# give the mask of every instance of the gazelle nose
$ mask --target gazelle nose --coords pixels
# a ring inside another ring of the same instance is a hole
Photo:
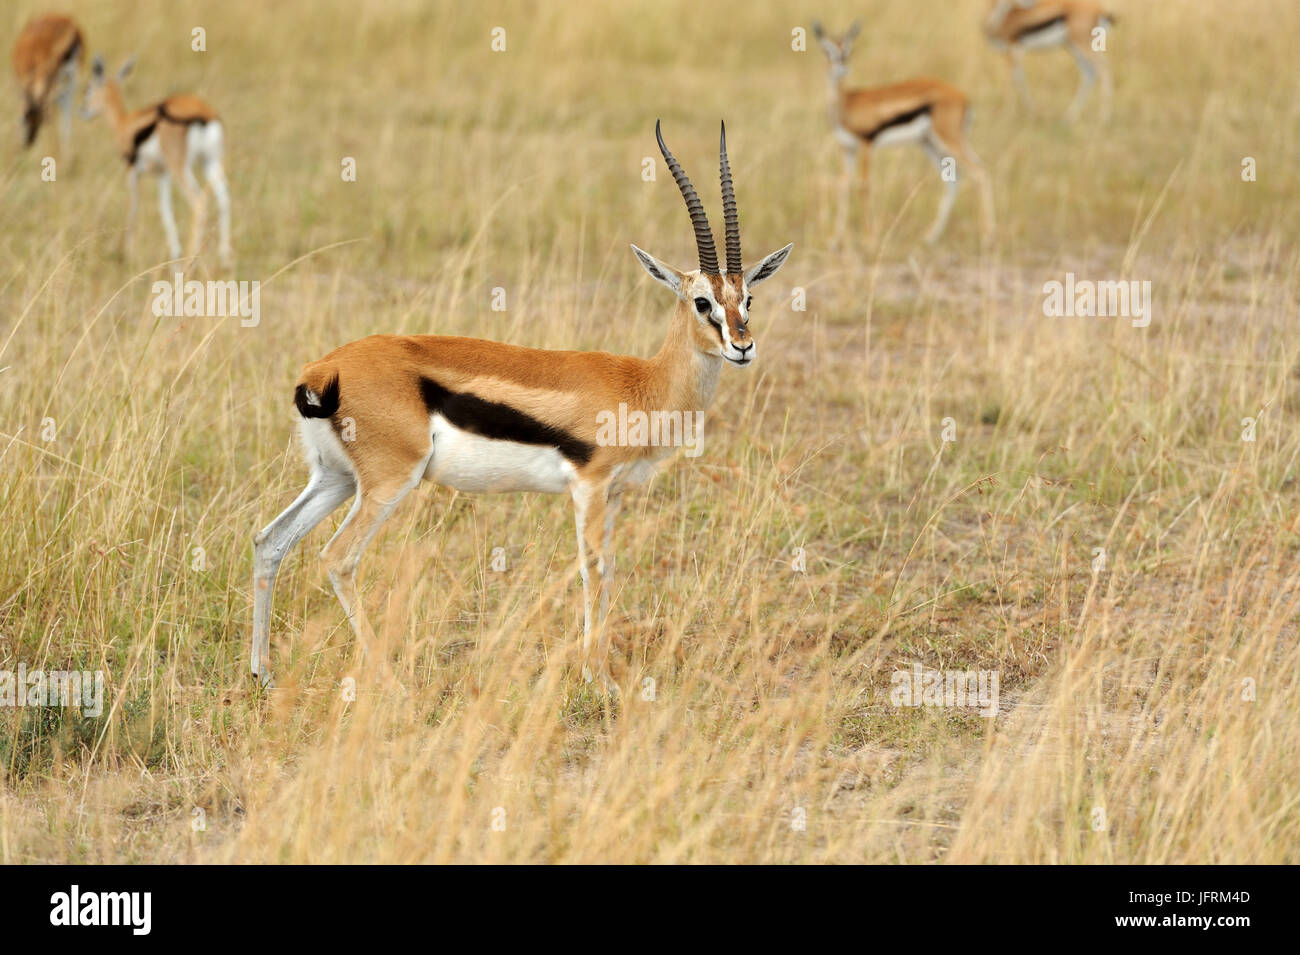
[[[752,341],[747,345],[734,345],[737,349],[742,355],[745,354],[754,348],[754,344]]]

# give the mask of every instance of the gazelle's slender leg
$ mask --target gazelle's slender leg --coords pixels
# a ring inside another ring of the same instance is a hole
[[[1071,123],[1077,121],[1097,79],[1097,68],[1092,61],[1090,55],[1081,48],[1072,43],[1067,46],[1080,71],[1080,83],[1077,91],[1065,115],[1066,122]]]
[[[851,144],[846,142],[842,144],[843,162],[843,168],[838,199],[838,205],[834,235],[836,244],[842,241],[846,232],[848,211],[851,198],[851,188],[858,149],[857,143]]]
[[[1036,110],[1023,68],[1023,51],[1013,45],[1008,48],[1007,53],[1013,80],[1015,86],[1022,105],[1026,111],[1033,114]]]
[[[607,481],[579,481],[572,487],[580,574],[583,586],[584,625],[582,674],[585,682],[593,683],[598,673],[605,691],[616,694],[617,688],[608,672],[607,649],[602,608],[607,568],[604,552],[604,542],[612,532],[612,524],[607,532],[606,523],[609,506]],[[593,571],[601,576],[600,583],[592,579]]]
[[[194,174],[189,153],[188,153],[180,170],[179,178],[182,189],[182,193],[191,209],[191,227],[187,254],[192,257],[198,254],[206,226],[207,196]]]
[[[76,82],[76,60],[72,59],[60,69],[60,88],[57,99],[59,111],[59,164],[68,168],[71,164],[71,149],[72,113]]]
[[[129,168],[127,181],[128,189],[128,206],[126,223],[121,246],[123,260],[129,260],[132,248],[135,221],[138,208],[139,192],[139,170],[137,166],[133,165]]]
[[[383,524],[409,492],[418,484],[424,470],[423,461],[414,475],[383,480],[368,488],[363,486],[358,493],[358,500],[341,526],[322,551],[321,557],[326,564],[332,585],[364,655],[374,643],[374,634],[356,590],[356,571],[363,552]]]
[[[598,661],[602,674],[608,674],[608,654],[611,635],[607,622],[607,617],[615,567],[614,528],[621,509],[622,499],[621,493],[609,493],[606,500],[601,556],[598,566],[600,573],[600,600],[598,618],[599,641],[597,651]],[[618,690],[612,680],[607,680],[607,686],[612,685]]]
[[[159,177],[159,197],[160,213],[171,259],[179,259],[181,255],[181,248],[174,216],[171,191],[171,175],[164,170]]]
[[[229,265],[234,257],[230,237],[230,196],[223,168],[219,159],[209,158],[204,165],[204,175],[207,182],[212,188],[215,197],[218,213],[219,239],[219,257],[223,265]]]
[[[288,552],[317,525],[354,492],[355,484],[350,475],[328,472],[316,472],[311,478],[307,487],[292,504],[254,537],[254,604],[251,670],[265,684],[269,683],[269,637],[274,583],[280,564]]]
[[[865,230],[869,239],[874,240],[876,229],[875,219],[872,214],[870,179],[870,171],[872,150],[870,146],[865,146],[860,149],[858,164],[858,180],[865,223]]]
[[[944,159],[953,158],[949,149],[934,132],[930,130],[920,141],[920,145],[940,173],[945,189],[934,222],[923,240],[928,244],[935,244],[944,232],[959,189],[960,179],[959,170],[950,178],[944,178]]]
[[[1113,74],[1105,54],[1098,54],[1093,62],[1101,75],[1101,110],[1100,121],[1104,124],[1109,123],[1112,113],[1114,85],[1113,80]]]

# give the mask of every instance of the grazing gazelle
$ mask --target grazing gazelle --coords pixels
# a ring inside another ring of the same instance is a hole
[[[842,237],[847,221],[854,165],[859,164],[864,207],[867,207],[870,154],[873,147],[911,143],[919,144],[938,169],[946,187],[935,219],[924,240],[934,244],[945,230],[958,190],[960,177],[968,170],[979,184],[984,235],[991,235],[994,225],[992,195],[988,175],[967,140],[971,116],[969,100],[958,88],[937,79],[919,78],[887,86],[868,88],[846,88],[844,84],[853,42],[860,29],[860,22],[856,22],[839,38],[827,34],[819,23],[813,22],[814,34],[829,62],[830,113],[835,137],[843,151],[844,164],[835,231],[836,240]]]
[[[22,120],[25,146],[32,146],[44,119],[47,103],[52,99],[58,103],[60,159],[66,158],[70,142],[72,105],[80,65],[84,58],[84,41],[80,30],[74,21],[67,16],[51,14],[34,18],[28,22],[19,35],[13,49],[13,67],[21,88],[24,104]]]
[[[757,352],[749,327],[750,289],[775,274],[790,253],[790,244],[743,269],[736,204],[723,131],[720,143],[721,188],[725,218],[726,272],[722,272],[705,210],[691,182],[665,145],[656,124],[657,143],[686,203],[695,234],[700,268],[682,272],[632,246],[643,269],[674,293],[677,301],[662,348],[650,359],[599,352],[542,350],[480,339],[423,335],[373,335],[348,344],[305,366],[294,391],[300,432],[311,475],[302,495],[254,537],[252,673],[267,683],[273,582],[283,557],[315,526],[355,493],[351,511],[321,553],[333,586],[362,649],[374,639],[356,590],[355,575],[363,550],[404,497],[424,479],[467,492],[546,492],[571,494],[576,516],[578,557],[584,596],[583,678],[589,683],[598,675],[607,692],[617,692],[607,667],[608,635],[604,629],[613,563],[614,522],[625,487],[645,481],[676,442],[634,439],[631,426],[614,437],[610,418],[656,417],[681,439],[688,422],[697,422],[712,402],[723,365],[748,366]]]
[[[197,255],[206,222],[207,201],[205,192],[194,175],[193,166],[199,163],[217,201],[219,233],[219,258],[224,265],[231,261],[229,192],[222,163],[223,125],[216,112],[205,101],[192,94],[173,95],[154,105],[128,112],[124,104],[120,83],[131,70],[135,58],[129,58],[112,79],[106,75],[102,58],[96,55],[87,89],[83,114],[88,120],[103,112],[112,128],[116,144],[128,168],[129,203],[122,252],[129,254],[138,202],[138,180],[141,172],[159,175],[159,206],[170,258],[181,258],[181,248],[172,206],[172,180],[178,183],[193,212],[188,255]]]
[[[1101,120],[1106,123],[1110,116],[1113,93],[1113,78],[1104,53],[1093,51],[1093,34],[1096,29],[1106,30],[1115,19],[1092,0],[991,0],[991,9],[984,26],[987,37],[995,48],[1006,52],[1017,91],[1026,109],[1033,111],[1034,107],[1023,69],[1023,51],[1068,48],[1081,74],[1078,90],[1066,114],[1067,121],[1072,122],[1078,118],[1100,74],[1102,85]]]

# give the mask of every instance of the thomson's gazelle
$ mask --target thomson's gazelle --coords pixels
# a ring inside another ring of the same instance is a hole
[[[219,224],[219,258],[224,265],[233,259],[230,238],[230,199],[222,162],[223,144],[223,125],[214,109],[194,94],[174,95],[154,105],[127,112],[119,83],[133,67],[133,58],[126,61],[114,78],[107,77],[101,56],[94,59],[83,112],[87,120],[103,112],[110,124],[119,150],[128,167],[129,206],[123,242],[124,253],[129,253],[138,201],[138,180],[141,172],[159,175],[159,206],[170,258],[181,258],[181,248],[173,211],[171,185],[175,179],[193,211],[188,255],[197,255],[206,222],[207,198],[192,169],[198,163],[216,199]]]
[[[365,547],[404,497],[424,479],[468,492],[542,492],[570,494],[575,508],[579,565],[584,594],[584,680],[599,676],[606,690],[616,690],[607,670],[608,636],[604,630],[613,560],[614,523],[624,487],[644,481],[672,448],[610,439],[607,421],[623,411],[697,422],[711,404],[723,365],[748,366],[757,353],[749,327],[750,289],[775,274],[793,247],[787,245],[746,270],[742,265],[739,226],[723,131],[720,148],[721,185],[726,225],[726,272],[722,273],[706,213],[689,179],[666,147],[656,125],[659,148],[685,200],[695,232],[699,269],[681,272],[632,246],[644,270],[674,293],[677,301],[663,346],[649,359],[598,352],[553,351],[464,337],[375,335],[354,341],[305,366],[294,392],[301,435],[312,476],[300,497],[254,537],[254,602],[251,669],[264,682],[269,680],[269,638],[274,580],[283,557],[316,525],[355,493],[351,511],[321,553],[334,588],[362,649],[374,639],[356,590],[355,573]]]
[[[1115,20],[1093,0],[991,0],[991,10],[985,22],[985,31],[991,45],[1007,54],[1016,88],[1025,107],[1032,111],[1033,103],[1023,69],[1023,51],[1068,48],[1076,63],[1081,75],[1079,88],[1066,114],[1067,122],[1077,119],[1099,75],[1102,83],[1101,118],[1104,123],[1109,119],[1113,94],[1113,79],[1105,53],[1094,50],[1093,34],[1096,29],[1106,30]]]
[[[853,42],[861,26],[855,22],[843,36],[837,38],[827,34],[819,23],[813,22],[814,34],[829,62],[830,111],[835,137],[843,150],[844,166],[834,235],[840,239],[846,227],[854,165],[859,163],[864,209],[867,205],[869,164],[872,147],[911,143],[919,145],[938,169],[946,187],[934,222],[926,236],[926,243],[934,243],[944,232],[958,191],[960,177],[968,171],[975,177],[980,189],[984,234],[991,235],[994,226],[992,194],[988,176],[967,139],[971,116],[969,100],[958,88],[936,79],[920,78],[886,86],[867,88],[846,88],[844,84]]]
[[[72,104],[79,67],[84,58],[84,42],[80,29],[71,18],[54,14],[32,18],[18,35],[13,51],[13,65],[23,97],[23,133],[25,146],[32,146],[44,119],[48,101],[53,99],[59,106],[59,129],[60,161],[65,160],[68,153],[71,128]]]

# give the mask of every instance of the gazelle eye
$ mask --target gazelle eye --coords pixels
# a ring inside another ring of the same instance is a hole
[[[752,296],[748,296],[745,305],[746,312],[750,309],[752,305]]]
[[[698,297],[693,301],[697,310],[702,316],[710,313],[712,308],[710,301],[702,297]]]

